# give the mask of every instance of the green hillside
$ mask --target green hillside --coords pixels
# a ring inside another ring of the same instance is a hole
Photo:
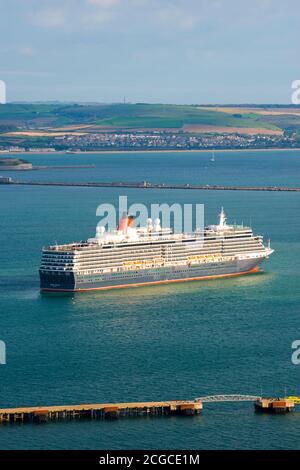
[[[67,125],[86,124],[115,127],[133,128],[170,128],[179,129],[188,124],[228,127],[259,128],[277,130],[276,120],[271,123],[254,112],[247,114],[231,113],[204,109],[197,106],[179,105],[145,104],[109,104],[82,105],[74,104],[70,105],[56,104],[8,104],[0,107],[0,130],[4,132],[8,129],[25,128],[38,128],[57,127]]]

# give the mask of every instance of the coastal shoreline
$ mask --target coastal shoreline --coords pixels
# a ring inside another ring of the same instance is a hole
[[[72,156],[77,155],[81,155],[114,154],[139,154],[178,153],[211,153],[213,150],[215,153],[244,152],[263,152],[286,151],[300,151],[300,148],[274,148],[252,149],[237,149],[231,148],[233,149],[182,149],[150,150],[97,150],[72,152],[62,151],[43,152],[39,151],[23,152],[18,152],[0,151],[0,156],[14,155],[41,155],[45,156],[54,155],[67,155]]]

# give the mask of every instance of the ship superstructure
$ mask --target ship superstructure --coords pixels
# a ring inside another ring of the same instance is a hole
[[[225,213],[222,208],[218,224],[205,227],[202,231],[197,230],[191,234],[175,233],[169,228],[162,228],[159,219],[148,219],[146,227],[134,228],[132,217],[126,215],[121,219],[118,230],[107,232],[103,226],[98,226],[95,237],[83,242],[79,242],[62,245],[54,245],[43,249],[40,270],[40,286],[42,291],[83,291],[196,280],[240,275],[258,271],[261,263],[272,254],[273,250],[268,246],[264,246],[262,237],[254,234],[250,227],[227,224]]]

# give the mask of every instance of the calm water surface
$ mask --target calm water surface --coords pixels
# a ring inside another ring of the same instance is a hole
[[[243,393],[273,395],[300,394],[300,368],[291,364],[291,342],[300,338],[300,250],[299,194],[224,192],[133,190],[120,191],[116,189],[25,187],[0,187],[0,260],[0,337],[7,345],[7,365],[0,367],[1,392],[0,406],[38,405],[140,400],[188,399],[207,394]],[[49,243],[61,243],[93,236],[97,222],[96,207],[102,202],[116,203],[119,194],[127,194],[130,202],[199,202],[205,204],[206,221],[213,224],[222,204],[231,221],[251,222],[255,231],[271,239],[275,252],[260,274],[237,278],[65,296],[41,296],[38,289],[38,271],[41,247]],[[300,448],[300,412],[285,416],[266,416],[255,414],[251,403],[229,404],[206,405],[201,416],[189,419],[180,417],[119,420],[115,422],[87,422],[53,423],[42,426],[22,425],[0,427],[0,449],[23,449],[182,448],[201,449]],[[299,186],[300,152],[234,153],[216,155],[216,162],[212,165],[209,153],[137,155],[33,156],[29,158],[36,164],[66,164],[71,160],[77,164],[96,163],[96,170],[51,170],[17,174],[19,178],[29,179],[89,181],[114,180],[217,184],[279,184]]]

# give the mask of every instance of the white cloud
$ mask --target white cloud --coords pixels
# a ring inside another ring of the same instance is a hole
[[[258,7],[262,9],[262,10],[266,10],[272,7],[272,0],[257,0]]]
[[[38,11],[34,14],[32,18],[34,23],[38,25],[38,26],[55,27],[61,26],[65,24],[66,20],[66,12],[64,9],[60,8],[47,8]]]
[[[109,22],[114,16],[115,12],[115,8],[120,2],[120,0],[84,0],[83,4],[81,0],[72,0],[68,2],[61,2],[60,6],[55,6],[42,8],[31,14],[31,21],[36,25],[42,27],[63,27],[69,30],[76,27],[91,25],[100,25]]]
[[[31,57],[32,57],[36,54],[36,50],[30,46],[23,46],[19,49],[19,53],[24,56]]]
[[[156,11],[156,17],[159,23],[164,26],[173,28],[177,30],[191,30],[195,27],[199,20],[197,16],[191,11],[172,5],[169,5],[161,8]]]
[[[89,14],[85,15],[82,19],[82,23],[86,25],[92,25],[103,24],[108,22],[113,18],[114,14],[110,11],[104,10],[106,11],[101,10],[93,13],[94,14]]]
[[[88,4],[104,8],[110,8],[115,6],[120,3],[120,0],[87,0],[87,2]]]
[[[1,70],[1,74],[9,75],[10,76],[21,76],[36,77],[50,77],[56,75],[52,72],[33,71],[23,70],[17,70],[3,69],[5,70]]]

